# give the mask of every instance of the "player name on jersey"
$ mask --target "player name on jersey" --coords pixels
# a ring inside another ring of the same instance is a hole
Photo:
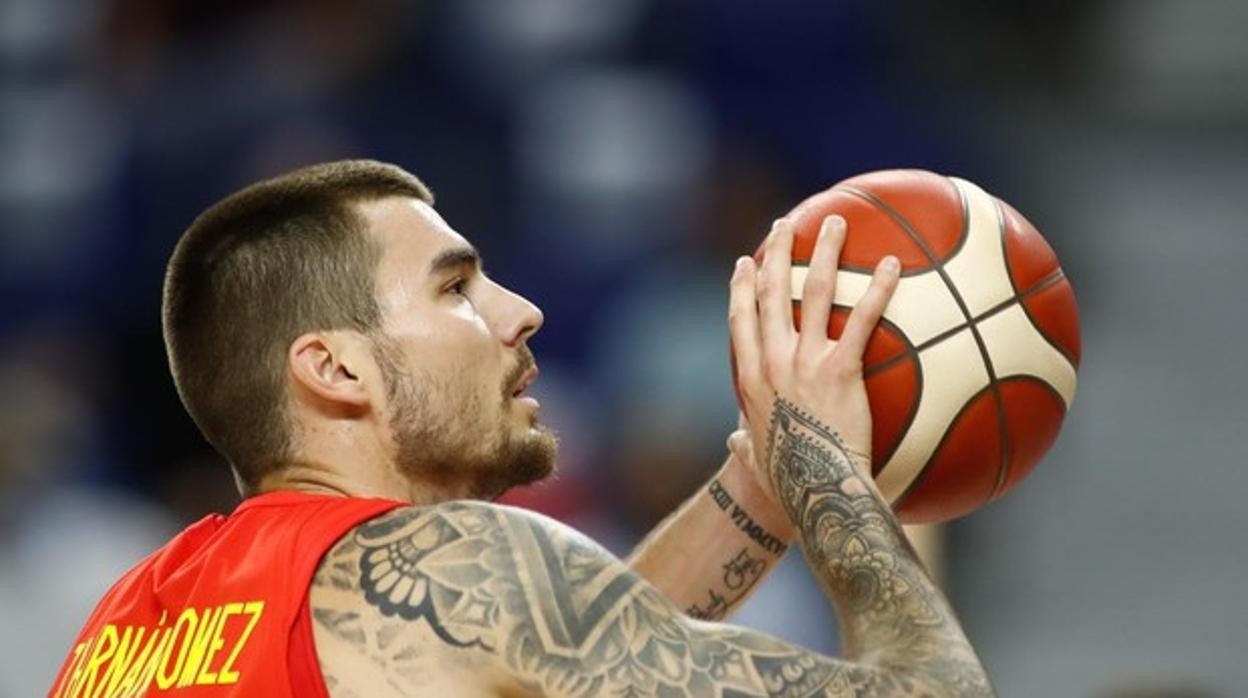
[[[161,691],[207,685],[224,685],[237,683],[240,677],[234,666],[261,618],[264,608],[264,601],[230,602],[216,606],[183,609],[170,624],[170,612],[163,612],[156,626],[107,624],[96,634],[75,646],[71,659],[72,665],[62,682],[51,694],[57,698],[97,697],[118,698],[145,694],[154,684]]]

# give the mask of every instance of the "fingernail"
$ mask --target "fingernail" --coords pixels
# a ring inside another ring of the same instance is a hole
[[[745,267],[747,258],[743,256],[737,258],[734,269],[734,273],[740,273]]]
[[[890,273],[895,273],[899,272],[901,267],[898,258],[890,255],[883,260],[883,268]]]

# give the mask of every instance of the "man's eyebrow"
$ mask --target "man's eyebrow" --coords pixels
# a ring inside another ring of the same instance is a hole
[[[451,248],[440,253],[431,261],[429,273],[433,275],[451,269],[469,266],[480,268],[481,260],[480,254],[473,246]]]

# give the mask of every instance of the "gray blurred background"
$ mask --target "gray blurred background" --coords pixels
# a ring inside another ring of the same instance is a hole
[[[853,173],[914,166],[967,177],[1012,203],[1047,234],[1080,297],[1084,339],[1080,394],[1055,450],[1012,496],[946,529],[947,587],[1002,696],[1241,696],[1248,684],[1248,473],[1242,456],[1247,417],[1244,200],[1248,199],[1248,3],[1237,0],[866,1],[626,0],[310,1],[0,0],[0,575],[0,698],[42,695],[95,600],[117,575],[191,520],[236,506],[231,478],[180,408],[164,362],[158,315],[162,268],[176,238],[197,212],[240,185],[305,163],[351,156],[377,157],[409,168],[436,189],[442,214],[483,250],[490,273],[543,307],[548,323],[532,343],[544,370],[536,391],[563,440],[559,478],[511,499],[563,518],[622,553],[717,467],[734,418],[724,317],[729,264],[798,200]],[[738,620],[823,651],[836,651],[834,620],[795,553]]]

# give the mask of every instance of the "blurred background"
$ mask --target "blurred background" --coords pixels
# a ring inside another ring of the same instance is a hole
[[[946,585],[1002,696],[1235,696],[1248,684],[1248,471],[1244,464],[1247,234],[1243,228],[1248,164],[1248,4],[1237,0],[864,1],[626,0],[282,1],[0,0],[0,566],[0,698],[42,695],[95,601],[117,575],[190,521],[237,505],[231,478],[182,410],[167,372],[158,322],[163,266],[179,234],[202,208],[250,181],[315,161],[364,156],[400,163],[434,187],[442,215],[484,251],[488,272],[543,307],[547,325],[532,343],[544,370],[535,391],[563,442],[558,479],[514,498],[581,527],[621,553],[719,466],[734,418],[724,316],[731,259],[754,246],[772,220],[807,195],[863,170],[914,166],[970,178],[1013,204],[1048,235],[1079,295],[1085,342],[1079,396],[1055,450],[1012,496],[945,529]],[[825,652],[836,652],[835,624],[798,555],[793,554],[738,620]]]

